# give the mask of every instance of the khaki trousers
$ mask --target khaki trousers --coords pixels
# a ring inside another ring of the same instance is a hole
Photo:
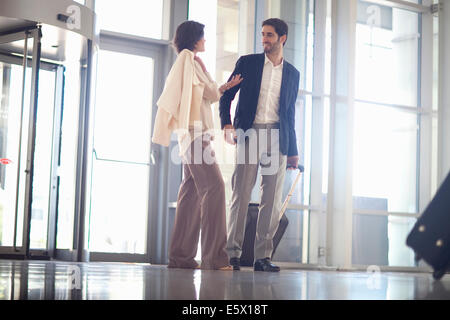
[[[227,252],[230,257],[241,257],[247,214],[252,190],[256,182],[258,170],[260,167],[262,176],[261,185],[261,195],[254,248],[254,260],[271,257],[273,249],[273,239],[279,224],[282,201],[282,192],[286,169],[287,157],[279,152],[279,124],[254,124],[252,130],[247,131],[245,140],[238,136],[236,164],[232,178],[232,196],[228,229]]]
[[[226,244],[226,224],[225,189],[224,182],[209,141],[201,141],[201,136],[197,142],[197,154],[196,159],[198,160],[199,150],[203,153],[207,153],[214,162],[209,161],[193,161],[195,140],[183,161],[184,178],[179,189],[176,213],[169,249],[169,267],[176,268],[195,268],[199,265],[195,262],[200,232],[201,230],[201,254],[202,260],[201,269],[217,269],[228,265],[228,257],[225,250]]]

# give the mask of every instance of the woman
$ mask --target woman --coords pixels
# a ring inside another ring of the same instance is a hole
[[[174,39],[174,46],[178,54],[177,58],[168,75],[163,92],[157,103],[158,108],[152,142],[167,146],[170,142],[171,132],[176,129],[177,133],[181,156],[183,160],[184,178],[179,189],[175,220],[170,243],[169,254],[169,268],[193,268],[224,270],[233,270],[228,264],[228,257],[225,250],[226,242],[226,219],[224,182],[216,161],[193,161],[195,153],[203,155],[206,149],[211,150],[210,138],[205,136],[213,127],[211,104],[218,101],[222,93],[243,81],[239,75],[233,77],[230,81],[219,88],[207,71],[204,64],[196,53],[205,51],[204,25],[194,21],[186,21],[178,26]],[[200,232],[201,236],[202,261],[200,267],[195,260]],[[214,158],[214,153],[209,152],[209,156]],[[193,134],[200,130],[200,136]],[[200,146],[200,150],[195,150],[196,146]]]

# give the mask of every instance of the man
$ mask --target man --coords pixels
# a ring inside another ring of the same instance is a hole
[[[299,72],[290,64],[283,59],[283,48],[287,40],[288,26],[283,20],[273,18],[264,21],[262,25],[262,42],[265,53],[248,55],[240,57],[230,78],[240,74],[244,82],[225,92],[220,101],[220,110],[221,124],[226,142],[237,145],[237,160],[232,179],[232,200],[228,228],[227,250],[233,270],[239,270],[248,207],[252,189],[256,181],[258,169],[261,164],[262,177],[261,188],[261,196],[254,249],[254,271],[278,272],[280,268],[272,263],[270,258],[273,250],[273,237],[278,227],[280,217],[281,199],[286,167],[295,169],[298,165],[298,155],[295,128],[295,106],[299,85]],[[231,124],[230,105],[238,90],[240,90],[239,99],[236,109],[233,125]],[[252,156],[257,158],[255,162],[250,161]]]

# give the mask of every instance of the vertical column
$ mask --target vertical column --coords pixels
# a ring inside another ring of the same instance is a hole
[[[423,13],[421,20],[421,36],[419,40],[420,45],[419,49],[421,53],[420,58],[420,64],[421,68],[420,73],[420,95],[421,99],[418,103],[421,108],[425,112],[419,115],[420,134],[419,139],[419,166],[419,189],[418,212],[422,212],[425,208],[431,199],[432,165],[432,131],[433,85],[433,57],[434,53],[433,36],[433,15]],[[432,5],[432,0],[425,0],[423,5],[428,6]]]
[[[354,84],[357,0],[340,1],[332,0],[332,57],[330,128],[329,175],[327,210],[327,250],[326,254],[327,264],[343,268],[351,268],[352,232],[352,178],[353,144]]]
[[[87,68],[82,71],[82,92],[84,93],[80,104],[78,132],[79,132],[77,151],[77,169],[76,196],[76,210],[74,228],[74,238],[75,260],[80,261],[89,262],[89,237],[91,190],[93,155],[93,137],[92,133],[93,127],[94,104],[92,103],[94,100],[93,95],[95,92],[95,79],[94,74],[97,61],[97,44],[91,40],[87,40]]]
[[[312,101],[313,105],[312,112],[311,170],[310,195],[310,202],[312,207],[317,208],[317,210],[311,212],[309,222],[309,246],[308,263],[313,264],[324,262],[319,260],[318,252],[319,246],[325,247],[325,237],[323,237],[322,226],[324,225],[322,217],[322,175],[323,149],[324,103],[323,99],[324,95],[325,58],[326,30],[327,5],[326,1],[315,1],[314,44],[313,89],[314,95]]]
[[[26,169],[25,204],[25,214],[23,232],[23,240],[22,244],[25,248],[25,256],[30,257],[30,238],[31,228],[32,210],[33,188],[34,164],[36,128],[36,122],[38,103],[38,94],[39,90],[38,86],[39,82],[39,76],[41,53],[41,40],[42,36],[41,29],[38,28],[32,31],[34,41],[33,46],[32,73],[31,80],[32,80],[30,102],[29,123],[27,155]]]
[[[438,185],[440,185],[449,172],[450,168],[450,93],[449,87],[450,81],[450,6],[448,1],[440,0],[441,8],[439,15],[439,92],[438,115]]]
[[[162,25],[163,23],[162,30],[162,38],[165,39],[170,39],[171,33],[171,20],[172,0],[163,0],[163,16]]]

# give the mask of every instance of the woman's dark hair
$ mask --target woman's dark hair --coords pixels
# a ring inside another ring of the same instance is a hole
[[[288,25],[283,20],[276,18],[271,18],[264,21],[263,20],[262,26],[268,25],[273,27],[278,35],[280,37],[284,35],[286,35],[286,40],[283,45],[287,42],[288,29]]]
[[[178,54],[183,50],[186,49],[193,51],[196,43],[204,37],[204,25],[195,21],[185,21],[178,26],[172,43]]]

